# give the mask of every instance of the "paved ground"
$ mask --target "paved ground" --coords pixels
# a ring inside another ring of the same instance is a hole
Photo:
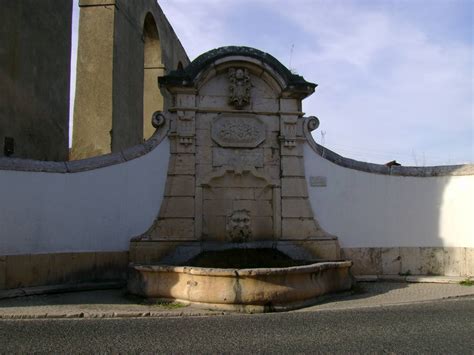
[[[222,315],[224,312],[211,311],[193,306],[169,305],[148,305],[135,298],[127,298],[122,290],[104,290],[100,291],[77,292],[49,295],[21,297],[17,298],[0,300],[0,318],[8,319],[15,318],[58,318],[67,317],[72,318],[111,317],[142,317],[146,316],[163,317],[217,315]],[[474,295],[474,286],[464,286],[456,284],[381,282],[359,282],[354,293],[346,293],[325,298],[316,305],[294,312],[309,312],[348,309],[355,309],[421,302]]]
[[[472,354],[474,347],[474,324],[472,316],[474,312],[474,297],[465,297],[417,303],[375,307],[306,312],[294,312],[265,314],[192,317],[104,319],[48,319],[0,320],[0,352],[29,353],[34,352],[57,353],[151,353],[207,354],[222,353],[292,353],[416,353],[439,354]],[[391,286],[386,293],[399,292]],[[418,290],[409,291],[422,295],[427,293]]]

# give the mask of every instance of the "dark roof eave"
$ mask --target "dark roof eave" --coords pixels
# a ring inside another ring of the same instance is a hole
[[[294,74],[289,70],[275,58],[269,54],[253,48],[247,47],[229,46],[214,49],[203,54],[198,57],[188,65],[185,69],[173,71],[163,77],[159,78],[159,84],[163,86],[175,86],[190,87],[194,86],[194,81],[198,74],[206,67],[217,60],[229,56],[246,56],[259,60],[273,68],[285,81],[288,88],[294,88],[298,91],[304,91],[304,88],[312,88],[307,90],[309,96],[317,85],[306,81],[302,76]]]

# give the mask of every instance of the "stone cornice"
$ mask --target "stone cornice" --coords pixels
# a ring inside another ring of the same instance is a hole
[[[199,73],[212,64],[222,58],[231,56],[248,57],[255,59],[269,66],[282,77],[286,85],[285,91],[291,92],[302,97],[307,96],[314,92],[317,85],[306,81],[302,76],[294,74],[274,57],[269,54],[253,48],[241,46],[227,46],[214,49],[203,54],[198,57],[188,65],[185,69],[173,71],[168,75],[159,78],[160,85],[171,87],[194,87],[196,79]]]

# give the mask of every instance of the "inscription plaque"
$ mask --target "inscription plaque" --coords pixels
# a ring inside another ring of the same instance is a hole
[[[259,167],[263,167],[264,163],[264,155],[262,149],[250,150],[227,149],[223,148],[213,148],[213,166],[216,167],[227,165],[230,166],[244,166]]]
[[[264,123],[258,117],[247,115],[226,115],[215,118],[212,124],[212,139],[219,145],[223,147],[248,148],[252,148],[256,147],[265,140],[265,134],[266,132]]]

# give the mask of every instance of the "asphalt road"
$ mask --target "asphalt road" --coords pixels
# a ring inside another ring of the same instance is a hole
[[[235,315],[200,317],[119,319],[0,320],[0,353],[23,352],[88,353],[95,352],[196,353],[324,353],[371,352],[469,354],[474,354],[474,297],[417,304],[334,311],[298,312],[251,315]]]

